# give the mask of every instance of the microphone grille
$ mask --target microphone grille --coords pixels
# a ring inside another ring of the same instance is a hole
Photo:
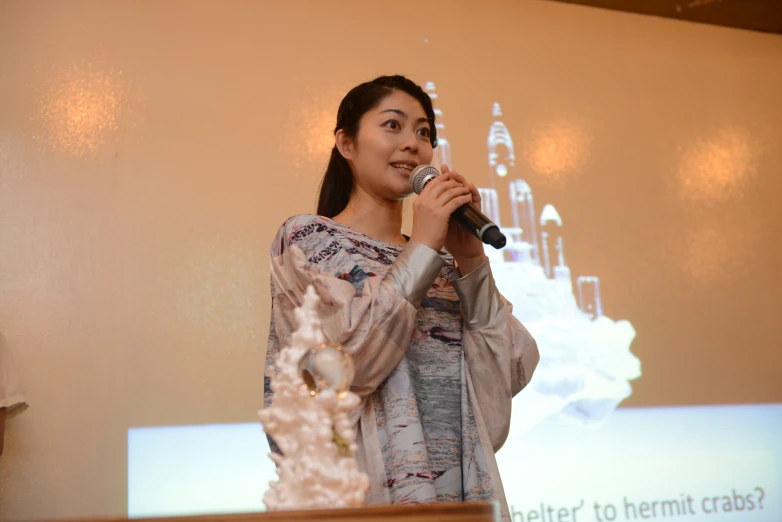
[[[428,181],[439,175],[441,173],[436,168],[430,165],[419,165],[412,170],[410,177],[410,183],[412,188],[416,194],[420,194]]]

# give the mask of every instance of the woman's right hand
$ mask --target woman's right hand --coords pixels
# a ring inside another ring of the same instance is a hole
[[[457,181],[448,173],[444,173],[429,181],[413,204],[413,226],[410,240],[424,244],[437,251],[442,249],[448,233],[450,216],[457,208],[472,201],[472,195],[469,188]]]

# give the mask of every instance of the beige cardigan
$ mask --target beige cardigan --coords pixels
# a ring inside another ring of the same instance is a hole
[[[312,283],[321,299],[319,311],[326,338],[344,345],[355,354],[357,370],[353,388],[362,398],[362,406],[356,417],[359,430],[359,450],[357,456],[361,468],[370,475],[369,503],[386,503],[385,468],[376,429],[376,422],[371,395],[402,359],[409,342],[419,304],[444,264],[439,254],[428,247],[411,241],[407,244],[384,277],[367,278],[361,297],[357,299],[353,285],[323,272],[314,264],[308,263],[302,251],[295,246],[270,260],[271,275],[276,291],[285,296],[274,309],[275,328],[280,339],[289,339],[296,327],[293,308],[301,305],[306,287]],[[527,330],[512,314],[512,305],[497,291],[488,261],[467,275],[451,281],[461,301],[464,328],[463,343],[468,369],[467,382],[476,422],[503,520],[511,520],[494,454],[502,447],[509,433],[512,399],[528,383],[539,360],[537,345]],[[399,350],[389,350],[387,346],[397,346]]]

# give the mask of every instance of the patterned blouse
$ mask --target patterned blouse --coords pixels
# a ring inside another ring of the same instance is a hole
[[[527,332],[510,314],[510,305],[495,289],[488,264],[461,278],[451,255],[410,241],[405,247],[375,240],[326,217],[304,215],[291,218],[282,225],[271,248],[272,315],[266,363],[265,406],[271,405],[270,372],[276,371],[274,360],[296,326],[292,312],[309,284],[313,284],[323,303],[319,311],[327,340],[342,344],[356,362],[356,376],[352,389],[363,399],[359,429],[359,464],[371,475],[370,502],[408,503],[500,500],[504,518],[508,517],[494,454],[507,436],[511,398],[525,385],[537,362],[537,347]],[[474,387],[476,377],[485,383]],[[506,401],[508,411],[499,410]]]

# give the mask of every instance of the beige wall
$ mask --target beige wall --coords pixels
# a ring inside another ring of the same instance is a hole
[[[569,258],[574,272],[600,275],[608,316],[629,319],[639,333],[633,347],[645,371],[627,405],[782,401],[779,377],[782,211],[774,204],[782,189],[782,37],[537,1],[364,3],[359,1],[213,2],[4,1],[0,5],[0,323],[19,364],[32,408],[8,424],[6,450],[0,461],[0,520],[124,514],[127,507],[127,428],[137,426],[253,421],[262,401],[262,371],[269,314],[267,248],[276,227],[291,214],[313,211],[316,187],[332,143],[330,134],[339,100],[352,85],[386,72],[436,83],[456,168],[483,186],[487,186],[486,137],[493,102],[500,102],[516,144],[519,174],[535,189],[537,201],[555,202],[566,223]]]

